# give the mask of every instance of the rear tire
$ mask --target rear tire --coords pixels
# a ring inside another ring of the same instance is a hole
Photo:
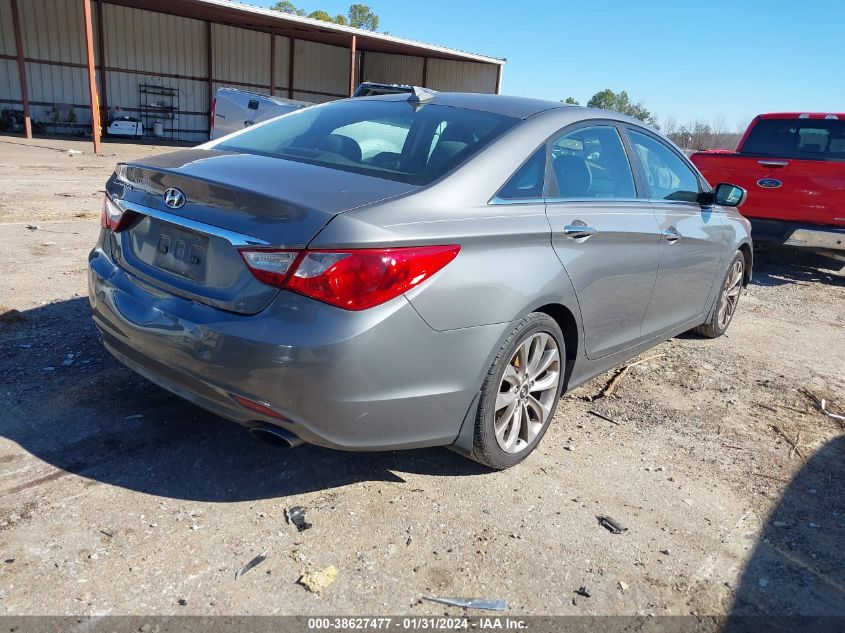
[[[563,388],[566,354],[563,334],[556,321],[544,313],[531,313],[518,323],[495,357],[482,386],[473,439],[473,459],[489,467],[500,470],[511,467],[525,459],[537,446],[548,428]]]
[[[707,321],[693,330],[697,334],[712,339],[723,335],[728,328],[736,311],[744,283],[745,273],[745,258],[741,252],[737,250],[729,265],[714,305]]]

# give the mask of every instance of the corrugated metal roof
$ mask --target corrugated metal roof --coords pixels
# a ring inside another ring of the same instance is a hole
[[[464,61],[472,61],[502,66],[506,60],[374,32],[284,13],[229,0],[181,0],[177,3],[169,0],[105,0],[112,3],[196,18],[250,28],[275,30],[280,34],[333,45],[343,46],[351,35],[357,35],[359,50],[418,55]]]

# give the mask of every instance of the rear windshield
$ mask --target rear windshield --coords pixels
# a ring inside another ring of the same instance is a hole
[[[405,101],[392,101],[357,99],[304,109],[243,133],[214,147],[218,149],[271,156],[418,185],[426,185],[453,169],[517,123],[518,119],[485,112],[432,104],[414,105]]]
[[[817,160],[845,160],[845,121],[813,119],[760,119],[752,129],[742,148],[743,154]]]

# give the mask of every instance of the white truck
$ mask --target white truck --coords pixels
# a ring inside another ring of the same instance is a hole
[[[217,90],[212,106],[211,119],[211,133],[210,138],[213,140],[253,125],[311,105],[311,103],[283,98],[264,94],[250,92],[228,87],[222,87]]]

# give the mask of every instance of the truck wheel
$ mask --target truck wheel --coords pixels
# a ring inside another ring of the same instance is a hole
[[[737,250],[728,267],[719,295],[707,321],[694,329],[696,333],[708,338],[716,338],[724,334],[731,322],[736,310],[744,283],[745,261],[743,254]]]
[[[475,425],[473,445],[473,456],[475,460],[491,468],[504,469],[519,463],[531,453],[541,440],[551,420],[562,390],[566,356],[563,336],[559,326],[551,317],[542,313],[531,313],[517,324],[492,363],[482,387]]]

